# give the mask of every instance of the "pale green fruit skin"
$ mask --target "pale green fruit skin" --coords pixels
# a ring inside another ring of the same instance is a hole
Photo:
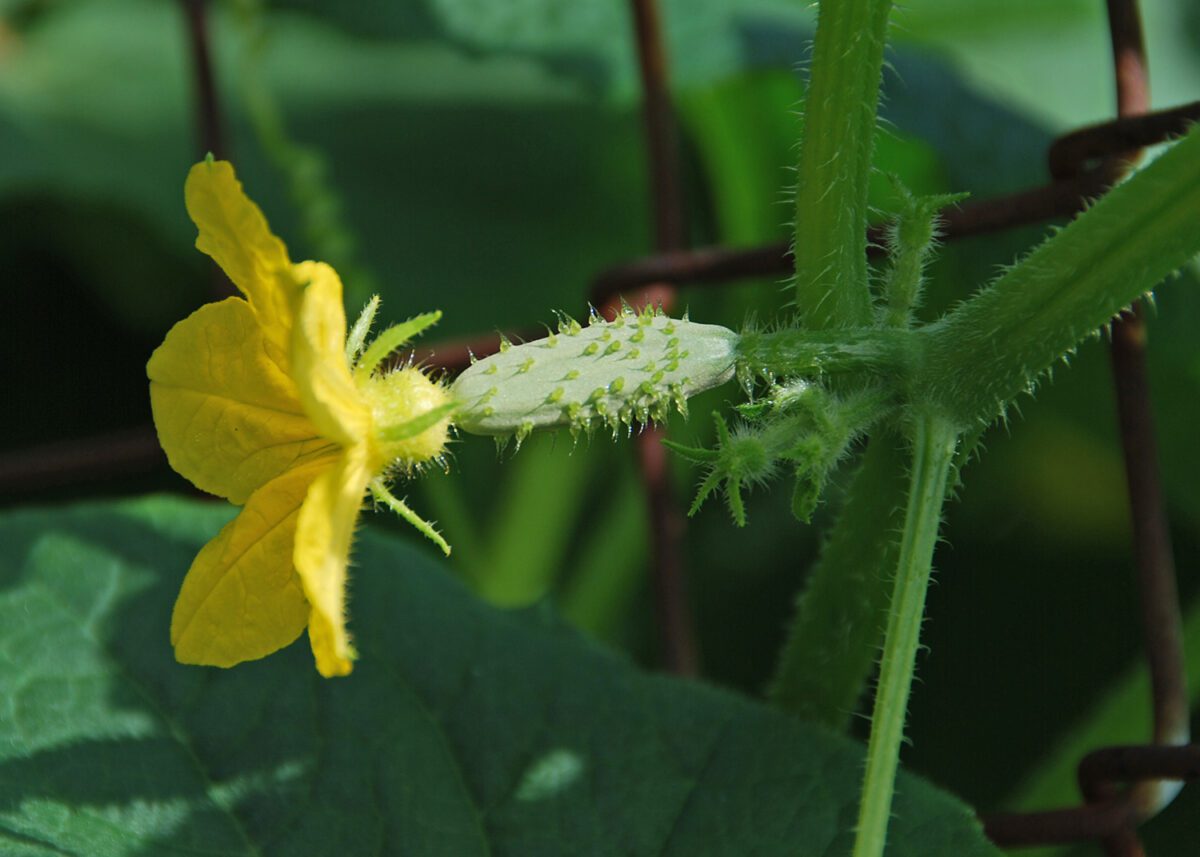
[[[662,421],[672,406],[685,414],[687,397],[727,382],[734,375],[738,334],[721,326],[696,323],[648,311],[636,315],[628,310],[610,322],[595,318],[585,327],[565,319],[556,335],[520,345],[506,345],[501,351],[471,366],[455,380],[450,391],[461,404],[454,421],[462,431],[487,435],[524,437],[534,430],[568,427],[574,434],[604,426],[616,432],[621,426]]]

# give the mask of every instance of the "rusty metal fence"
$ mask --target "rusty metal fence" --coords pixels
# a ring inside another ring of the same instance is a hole
[[[1200,745],[1189,743],[1189,707],[1176,576],[1159,476],[1146,369],[1146,328],[1137,307],[1112,326],[1111,358],[1130,505],[1145,659],[1151,679],[1154,734],[1146,745],[1097,748],[1077,765],[1083,805],[1034,812],[987,814],[982,819],[987,835],[1002,848],[1099,840],[1112,857],[1134,857],[1145,853],[1135,829],[1167,805],[1183,782],[1200,778]],[[1113,55],[1117,115],[1113,120],[1074,131],[1054,140],[1047,153],[1051,181],[1045,185],[963,205],[946,213],[942,237],[947,241],[1073,215],[1135,165],[1143,147],[1170,139],[1200,119],[1200,101],[1151,113],[1145,49],[1138,0],[1106,0]],[[792,267],[787,243],[744,248],[687,247],[676,130],[657,0],[630,0],[639,61],[654,254],[600,272],[593,281],[589,300],[611,318],[624,299],[634,306],[660,302],[669,310],[681,284],[717,286],[748,277],[786,275]],[[680,548],[685,521],[669,487],[659,431],[649,429],[637,439],[636,452],[651,515],[653,588],[664,666],[680,675],[696,673],[696,647],[686,603]],[[161,467],[163,459],[151,426],[78,441],[53,444],[0,456],[0,491],[9,492]],[[205,0],[181,0],[194,69],[200,150],[220,153],[224,148],[207,32]],[[438,344],[419,354],[427,364],[454,371],[498,348],[497,334]]]

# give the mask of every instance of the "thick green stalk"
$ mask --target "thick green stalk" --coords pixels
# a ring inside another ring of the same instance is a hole
[[[831,0],[820,4],[798,165],[794,249],[798,308],[806,325],[813,329],[865,325],[872,320],[866,256],[867,197],[887,23],[893,0]]]
[[[853,857],[881,857],[884,849],[905,722],[933,556],[957,440],[955,430],[939,417],[916,415],[911,433],[913,461],[891,605],[880,666],[880,677],[876,693]]]
[[[802,594],[770,688],[773,702],[798,716],[844,732],[855,712],[878,655],[888,612],[888,596],[899,547],[894,535],[901,527],[906,486],[904,462],[895,437],[883,432],[873,437],[833,529]],[[886,301],[879,316],[885,330],[785,331],[758,342],[743,342],[742,351],[784,375],[786,360],[805,356],[805,350],[832,334],[841,340],[840,368],[865,370],[884,382],[887,395],[905,392],[917,340],[909,334],[914,307],[919,303],[924,267],[935,242],[935,214],[957,197],[916,197],[900,186],[903,204],[888,237],[893,260],[884,280]]]
[[[874,666],[886,620],[891,568],[896,567],[897,545],[894,536],[901,526],[905,486],[902,452],[894,435],[881,432],[872,438],[830,536],[798,602],[797,611],[770,687],[772,702],[802,718],[845,731]]]
[[[911,346],[905,331],[867,330],[873,319],[866,258],[867,197],[886,31],[892,0],[833,0],[821,2],[799,154],[794,245],[797,301],[806,330],[744,335],[738,354],[756,370],[784,375],[798,373],[798,363],[828,374],[859,370],[896,376],[907,366]],[[896,475],[900,466],[892,437],[873,439],[832,535],[802,597],[770,691],[776,703],[808,719],[843,728],[857,701],[875,653],[886,590],[879,569],[890,567],[895,553],[891,523],[904,494]],[[824,342],[821,329],[839,328],[842,335]]]
[[[786,377],[856,373],[860,381],[903,375],[910,363],[916,343],[908,330],[869,328],[817,331],[789,328],[772,332],[749,331],[743,334],[737,344],[737,356],[752,370]]]
[[[1113,190],[992,285],[920,333],[925,353],[913,386],[925,401],[937,404],[960,428],[992,421],[1014,397],[1032,388],[1040,375],[1092,333],[1200,251],[1200,128],[1195,130],[1143,170]]]

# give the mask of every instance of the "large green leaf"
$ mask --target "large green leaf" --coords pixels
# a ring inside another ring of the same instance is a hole
[[[837,854],[847,850],[862,759],[861,747],[724,692],[675,679],[646,675],[583,640],[543,608],[504,613],[477,602],[428,558],[401,542],[365,531],[356,550],[355,628],[362,659],[348,680],[318,679],[303,642],[265,661],[225,671],[175,665],[165,639],[172,596],[193,552],[229,515],[228,508],[161,498],[142,501],[10,514],[0,521],[0,794],[0,851],[7,855],[312,854]],[[922,782],[906,777],[896,811],[894,855],[991,855],[967,808]]]

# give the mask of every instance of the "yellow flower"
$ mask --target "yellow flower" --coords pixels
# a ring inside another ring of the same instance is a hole
[[[388,329],[363,351],[363,344],[379,301],[374,297],[347,338],[341,280],[332,268],[321,262],[292,263],[283,242],[272,233],[260,209],[246,197],[230,163],[210,159],[191,168],[185,187],[186,208],[199,230],[196,247],[213,258],[244,295],[202,307],[170,331],[147,365],[155,427],[172,467],[200,488],[244,506],[240,514],[200,551],[185,578],[172,616],[171,639],[179,662],[226,666],[267,655],[294,641],[307,626],[318,670],[326,677],[350,673],[354,653],[345,626],[347,565],[357,514],[368,491],[450,552],[442,537],[386,489],[386,477],[442,457],[454,404],[448,391],[413,367],[383,374],[376,371],[387,354],[441,317],[433,312]]]

